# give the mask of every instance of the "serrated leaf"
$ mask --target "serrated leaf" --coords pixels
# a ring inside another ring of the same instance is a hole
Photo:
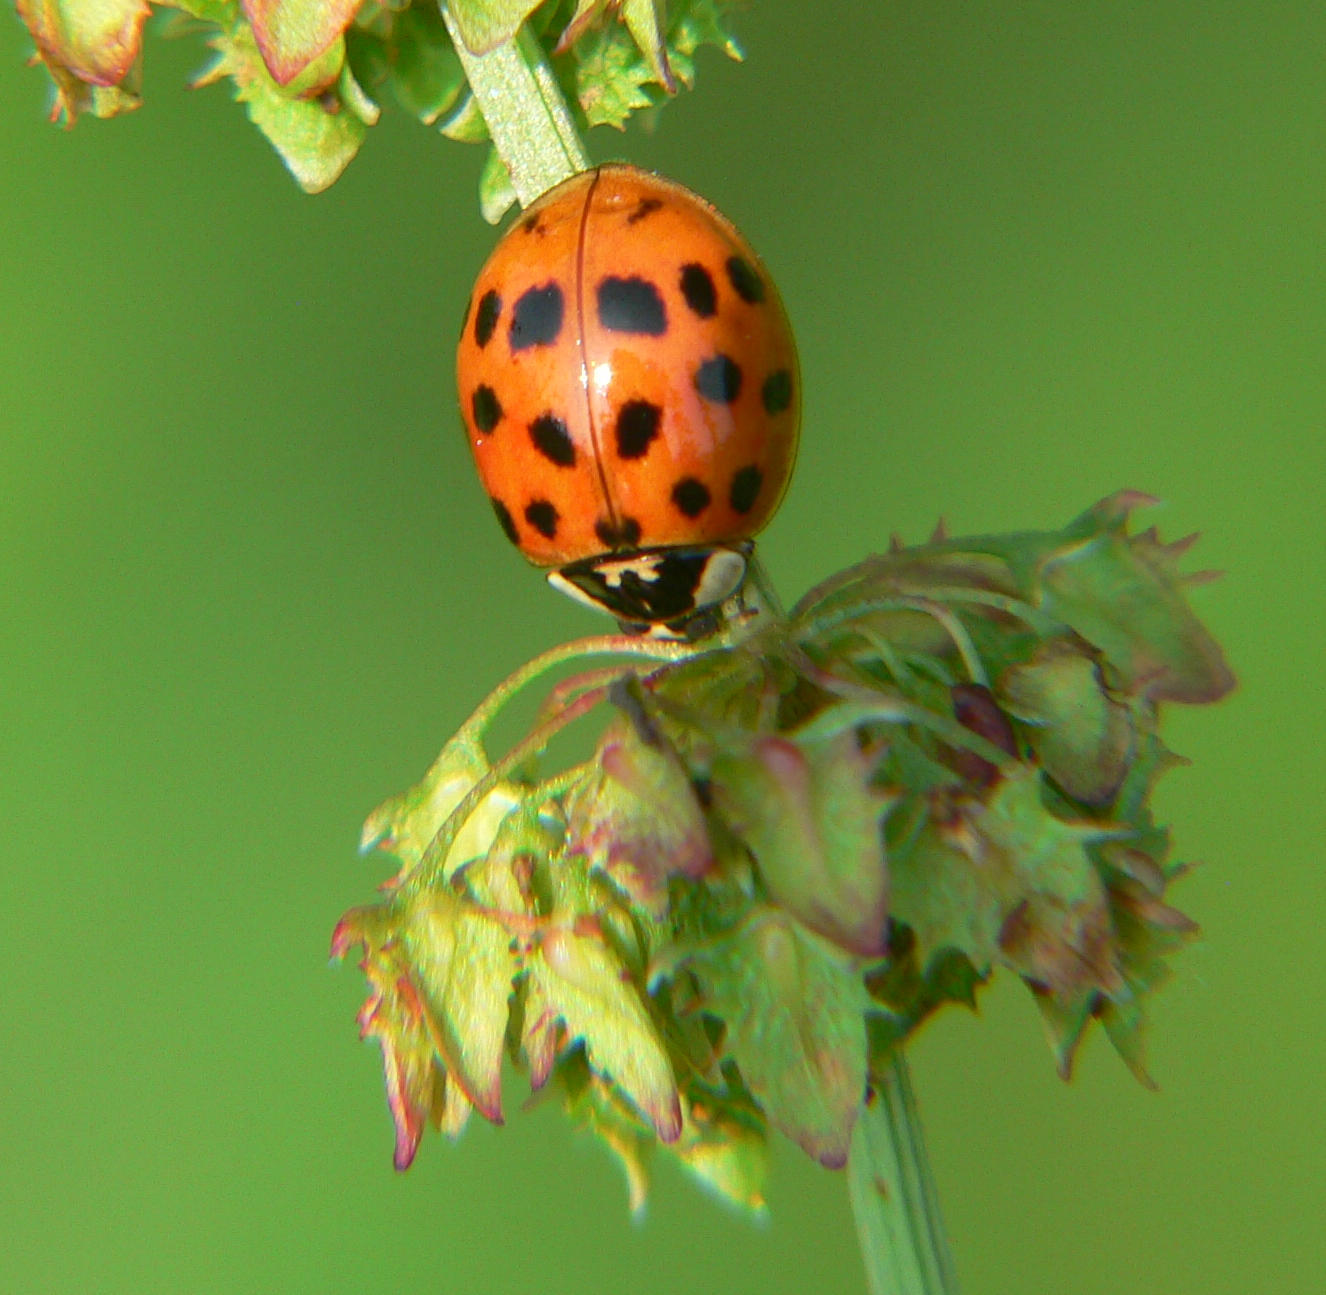
[[[242,0],[242,7],[266,66],[278,85],[287,86],[310,64],[321,55],[340,37],[359,7],[360,0]]]
[[[513,37],[529,15],[542,4],[543,0],[448,0],[448,6],[457,28],[467,48],[473,53],[482,54]]]
[[[1122,785],[1134,753],[1135,730],[1129,709],[1106,694],[1096,662],[1065,639],[1050,639],[1041,645],[1028,663],[1007,669],[998,682],[998,697],[1009,712],[1028,726],[1027,737],[1045,770],[1069,796],[1087,805],[1108,805]]]
[[[345,109],[337,96],[329,93],[313,99],[298,97],[299,81],[286,90],[273,80],[247,27],[217,33],[210,42],[218,57],[194,84],[201,87],[227,77],[233,80],[236,99],[245,104],[250,119],[265,134],[304,191],[316,194],[331,185],[340,175],[359,148],[367,128],[361,117]],[[340,69],[344,43],[337,42],[323,56],[327,66],[311,65],[313,75],[334,81]]]
[[[600,935],[591,930],[584,934],[566,927],[552,927],[526,955],[524,1048],[529,1059],[535,1088],[545,1082],[558,1054],[582,1041],[587,1062],[596,1073],[613,1081],[652,1125],[665,1143],[675,1140],[681,1132],[681,1114],[678,1095],[666,1049],[637,988]]]
[[[827,1167],[841,1167],[846,1161],[853,1123],[864,1095],[866,1078],[866,1013],[869,1003],[858,964],[777,910],[765,906],[728,936],[681,954],[676,965],[691,970],[701,985],[703,1010],[720,1019],[726,1028],[724,1052],[737,1062],[742,1079],[771,1122]]]
[[[575,95],[589,127],[607,125],[621,129],[632,112],[651,106],[655,100],[644,87],[655,79],[652,71],[629,33],[616,23],[607,23],[592,30],[576,44],[574,74]]]
[[[500,1076],[512,984],[517,967],[509,932],[484,911],[439,889],[416,897],[404,915],[399,935],[412,979],[427,1004],[434,1043],[450,1074],[484,1116],[495,1123],[502,1123]]]
[[[1149,540],[1139,544],[1126,537],[1125,526],[1130,508],[1138,501],[1131,496],[1117,496],[1103,502],[1068,529],[1087,532],[1081,538],[1065,544],[1041,560],[1038,574],[1044,610],[1066,623],[1102,652],[1124,689],[1153,701],[1201,703],[1215,701],[1230,691],[1235,682],[1218,645],[1191,611],[1168,564],[1154,562],[1155,546]]]
[[[854,731],[848,730],[825,739],[800,741],[788,737],[762,736],[716,755],[711,770],[713,799],[730,827],[748,845],[775,900],[808,926],[862,957],[884,953],[888,882],[881,821],[891,804],[889,796],[871,783],[875,759],[861,749]]]
[[[142,27],[151,9],[145,0],[16,0],[17,10],[49,68],[59,67],[88,86],[113,87],[125,78],[140,54]]]

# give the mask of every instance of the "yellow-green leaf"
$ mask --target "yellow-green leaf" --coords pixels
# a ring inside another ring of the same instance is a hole
[[[535,1088],[545,1082],[558,1055],[578,1042],[583,1042],[588,1065],[597,1073],[612,1080],[666,1142],[674,1141],[681,1133],[682,1121],[678,1093],[665,1047],[638,990],[613,952],[592,929],[584,932],[559,926],[548,930],[526,956],[524,1044]]]
[[[278,85],[288,85],[311,63],[328,49],[341,35],[359,7],[360,0],[242,0],[243,8],[266,66]]]
[[[17,0],[17,9],[48,66],[59,66],[89,85],[108,87],[123,81],[139,54],[143,24],[150,10],[147,0]]]
[[[469,1100],[492,1122],[502,1123],[500,1077],[512,982],[517,966],[508,930],[482,910],[440,889],[422,893],[411,905],[400,933],[404,951],[413,978],[429,1007],[437,1048],[450,1075],[460,1084]]]

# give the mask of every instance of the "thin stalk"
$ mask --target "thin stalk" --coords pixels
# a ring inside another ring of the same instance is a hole
[[[440,11],[494,145],[507,168],[520,205],[525,207],[557,184],[589,166],[588,158],[569,110],[538,42],[523,25],[514,37],[479,55],[468,49],[446,2],[441,0]]]
[[[853,1134],[848,1166],[850,1196],[870,1295],[956,1295],[958,1287],[924,1144],[918,1110],[905,1058],[897,1052],[888,1072],[870,1093],[862,1109]]]

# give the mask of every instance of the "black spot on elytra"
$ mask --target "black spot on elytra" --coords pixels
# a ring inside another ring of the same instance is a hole
[[[755,503],[762,485],[762,473],[756,465],[749,465],[738,470],[733,476],[729,492],[729,502],[733,510],[740,514],[746,514],[751,510]]]
[[[597,304],[599,323],[606,329],[616,332],[655,336],[664,335],[667,327],[664,303],[656,285],[640,277],[622,278],[610,276],[600,281],[597,288]]]
[[[503,531],[510,542],[515,545],[519,545],[519,536],[509,510],[501,500],[491,497],[490,501],[498,521]]]
[[[496,394],[490,386],[482,384],[474,390],[471,403],[473,421],[476,429],[481,434],[486,435],[491,433],[503,416],[503,411]]]
[[[551,540],[555,538],[559,519],[558,511],[549,500],[535,500],[525,507],[524,515],[527,522],[546,539]]]
[[[689,308],[700,318],[711,318],[716,312],[717,303],[715,286],[711,276],[704,266],[697,263],[690,263],[682,267],[680,285],[683,296]]]
[[[485,348],[493,334],[501,311],[501,297],[495,290],[488,290],[481,299],[475,313],[474,332],[474,339],[480,349]]]
[[[606,549],[631,549],[638,545],[641,534],[641,528],[639,522],[633,518],[624,517],[614,524],[611,519],[600,519],[595,526],[595,533]]]
[[[643,198],[627,218],[628,225],[634,225],[662,207],[663,203],[659,198]]]
[[[535,235],[543,233],[543,227],[538,213],[527,216],[522,222],[522,229],[526,234]]]
[[[576,459],[575,447],[565,422],[549,411],[541,415],[529,424],[529,432],[535,448],[546,458],[559,467],[573,467]]]
[[[704,398],[716,403],[730,404],[737,400],[742,386],[742,372],[738,364],[728,356],[720,354],[703,362],[696,371],[694,378],[695,388]]]
[[[788,369],[780,369],[771,374],[764,382],[761,391],[762,404],[766,412],[771,415],[783,412],[790,406],[792,399],[792,376]]]
[[[674,486],[671,495],[673,503],[682,514],[691,519],[697,518],[709,505],[711,501],[710,491],[701,481],[693,477],[680,479]]]
[[[619,410],[615,425],[615,433],[618,456],[625,459],[636,459],[644,456],[660,430],[662,411],[659,406],[648,401],[636,399],[626,402]]]
[[[765,300],[765,285],[757,272],[745,259],[738,255],[733,255],[726,261],[726,271],[733,288],[744,301],[750,304],[757,304]]]
[[[553,344],[561,330],[564,312],[564,297],[561,289],[555,282],[527,289],[515,303],[509,328],[509,341],[513,352],[536,346]]]

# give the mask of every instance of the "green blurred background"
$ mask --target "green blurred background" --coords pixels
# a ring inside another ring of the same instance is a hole
[[[339,185],[305,198],[223,90],[184,92],[203,50],[148,36],[145,109],[65,133],[43,123],[47,91],[14,21],[0,24],[0,712],[4,935],[0,951],[0,1291],[55,1292],[860,1292],[845,1182],[780,1147],[764,1227],[731,1215],[671,1170],[659,1174],[646,1221],[631,1224],[617,1167],[550,1109],[471,1129],[455,1148],[430,1135],[411,1173],[396,1176],[376,1049],[356,1041],[359,973],[326,965],[328,934],[342,909],[369,898],[388,865],[355,854],[359,822],[376,803],[414,781],[447,735],[493,682],[536,650],[601,625],[546,589],[503,540],[473,478],[453,408],[451,347],[470,281],[495,236],[475,214],[480,151],[445,142],[391,108]],[[593,138],[592,152],[655,165],[710,196],[746,230],[779,280],[801,341],[806,415],[798,477],[763,549],[786,596],[900,534],[919,540],[942,513],[956,532],[1055,526],[1119,486],[1165,498],[1153,516],[1168,537],[1204,530],[1194,563],[1229,573],[1195,597],[1242,678],[1225,707],[1172,714],[1169,739],[1196,762],[1161,789],[1183,855],[1207,861],[1179,893],[1206,933],[1155,1005],[1155,1095],[1138,1087],[1098,1037],[1067,1087],[1056,1080],[1030,999],[1010,982],[926,1030],[912,1053],[937,1173],[967,1295],[1316,1292],[1326,1288],[1322,744],[1323,506],[1326,502],[1326,7],[1319,3],[761,3],[741,21],[748,65],[702,58],[699,90],[664,111],[657,132]]]

